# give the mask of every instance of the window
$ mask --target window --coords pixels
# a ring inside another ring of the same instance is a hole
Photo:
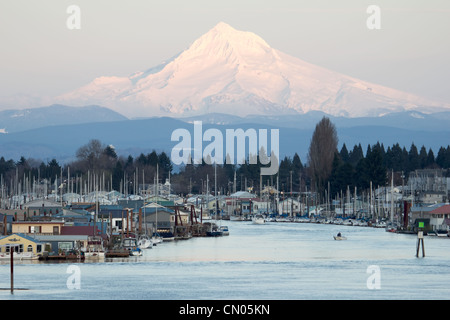
[[[29,233],[41,233],[41,226],[30,226],[29,229]]]
[[[53,229],[53,233],[54,235],[58,235],[59,233],[59,227],[58,226],[54,226]]]
[[[58,245],[58,249],[65,251],[68,250],[72,250],[73,248],[73,243],[71,242],[59,242]]]
[[[42,252],[42,244],[41,246],[40,244],[36,246],[36,253],[38,253]]]
[[[33,252],[33,248],[32,245],[28,245],[27,248],[27,252]]]

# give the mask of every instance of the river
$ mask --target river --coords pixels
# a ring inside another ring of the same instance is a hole
[[[385,300],[409,299],[434,300],[448,299],[450,295],[450,238],[424,237],[425,257],[416,257],[417,235],[388,233],[383,229],[350,226],[298,223],[269,222],[263,225],[255,225],[250,222],[222,221],[230,228],[230,235],[216,238],[196,238],[163,243],[150,249],[146,249],[141,257],[107,259],[103,262],[61,263],[52,263],[36,261],[23,262],[17,261],[14,266],[14,282],[16,289],[12,295],[8,290],[10,283],[10,268],[8,263],[0,264],[0,299],[7,300],[161,300],[348,300],[368,299]],[[335,241],[332,236],[340,232],[348,239],[343,241]]]

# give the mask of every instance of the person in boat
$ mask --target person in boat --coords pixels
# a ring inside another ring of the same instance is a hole
[[[341,234],[342,233],[338,232],[337,237],[341,237]]]

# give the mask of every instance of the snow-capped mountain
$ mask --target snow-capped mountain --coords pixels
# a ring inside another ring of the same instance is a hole
[[[263,39],[253,33],[236,30],[222,21],[199,38],[187,49],[167,62],[146,71],[135,73],[128,77],[99,77],[83,87],[57,97],[55,102],[74,105],[100,104],[130,117],[163,116],[182,116],[203,114],[212,112],[231,114],[242,116],[253,114],[263,115],[304,113],[315,110],[336,116],[360,117],[365,116],[378,116],[392,112],[398,112],[406,110],[432,111],[447,110],[450,106],[430,101],[414,95],[357,79],[319,67],[271,48]]]

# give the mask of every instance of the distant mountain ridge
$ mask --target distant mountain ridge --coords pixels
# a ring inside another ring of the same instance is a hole
[[[105,122],[126,120],[126,117],[107,108],[95,105],[80,107],[73,107],[62,105],[53,105],[45,107],[23,109],[17,110],[8,110],[0,111],[0,133],[11,133],[50,126],[78,124],[93,122]]]
[[[313,128],[324,116],[329,118],[339,128],[343,128],[368,125],[369,126],[382,126],[418,131],[416,130],[427,131],[450,131],[450,112],[440,112],[428,114],[416,111],[410,111],[396,112],[377,117],[358,117],[350,118],[330,115],[320,111],[311,111],[304,114],[276,115],[250,115],[242,117],[226,114],[213,113],[197,116],[178,118],[183,121],[191,122],[195,120],[210,124],[225,125],[235,125],[252,123],[283,127],[309,129]]]
[[[203,122],[203,130],[210,128],[216,128],[224,132],[227,128],[236,129],[241,128],[245,130],[252,128],[256,130],[276,128],[280,131],[279,149],[281,159],[285,156],[291,157],[297,152],[300,156],[302,161],[306,162],[306,156],[316,121],[323,114],[308,114],[305,120],[296,127],[287,122],[278,122],[273,119],[253,118],[239,118],[228,115],[225,119],[217,115],[207,115],[211,118],[194,118],[178,119],[166,117],[158,117],[136,120],[125,120],[49,126],[23,131],[6,134],[0,134],[0,155],[7,159],[19,160],[21,156],[49,161],[54,158],[63,163],[67,163],[75,159],[76,150],[87,143],[92,139],[98,139],[103,143],[113,145],[119,155],[126,156],[130,155],[137,156],[141,153],[147,154],[154,150],[159,152],[164,151],[170,156],[172,148],[178,143],[171,141],[171,134],[175,129],[184,128],[190,131],[193,137],[193,120],[199,120]],[[354,122],[344,125],[336,124],[340,146],[344,143],[350,148],[359,143],[365,148],[368,144],[383,143],[387,147],[397,143],[408,148],[413,143],[419,147],[423,145],[434,150],[436,154],[440,146],[447,146],[450,129],[436,128],[432,130],[421,129],[418,125],[402,128],[378,124],[368,124],[353,118]],[[205,142],[204,147],[209,143]]]

